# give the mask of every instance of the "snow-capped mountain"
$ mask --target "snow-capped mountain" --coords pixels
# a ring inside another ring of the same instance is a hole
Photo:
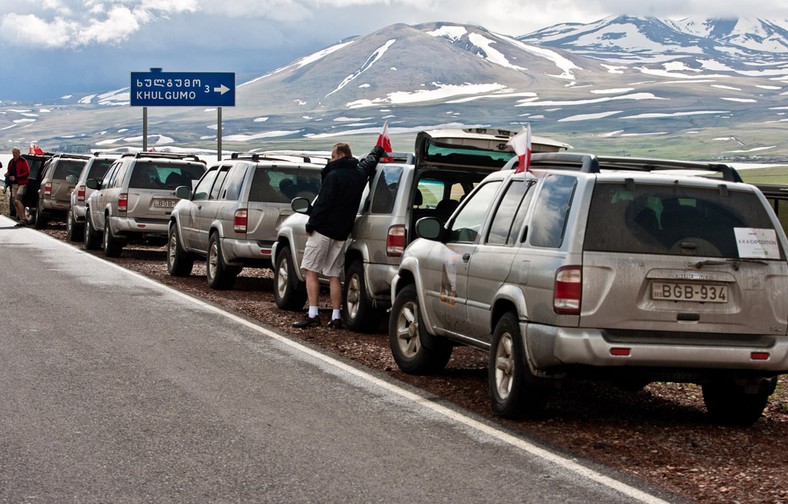
[[[586,24],[561,24],[516,38],[489,31],[482,27],[439,22],[412,26],[397,24],[335,44],[237,86],[236,106],[223,112],[223,145],[240,150],[275,144],[296,147],[306,141],[333,142],[337,136],[376,135],[386,120],[393,135],[413,135],[422,128],[487,126],[517,129],[530,122],[536,134],[551,136],[579,147],[601,153],[640,151],[649,155],[702,158],[732,155],[765,155],[788,159],[788,146],[784,141],[788,128],[788,23],[762,20],[667,20],[621,16]],[[56,105],[37,109],[9,108],[0,115],[0,131],[22,131],[40,144],[107,146],[127,145],[140,139],[139,111],[127,108],[128,89],[69,98]],[[174,144],[208,144],[216,141],[215,111],[165,107],[155,110],[156,130],[149,133],[170,137]],[[84,130],[76,134],[68,129],[77,124]]]

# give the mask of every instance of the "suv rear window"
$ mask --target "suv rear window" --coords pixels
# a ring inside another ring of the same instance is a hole
[[[179,186],[187,186],[192,187],[192,181],[200,178],[205,171],[205,165],[196,163],[191,164],[177,163],[170,163],[158,161],[138,161],[134,166],[129,185],[130,188],[144,189],[174,189]]]
[[[740,248],[741,234],[746,231],[770,235],[774,229],[767,211],[755,194],[750,192],[712,188],[668,186],[642,184],[629,188],[623,183],[598,183],[595,188],[590,208],[584,246],[585,251],[594,251],[675,255],[693,255],[730,258],[753,257]],[[784,256],[775,237],[773,244],[774,260]]]
[[[67,176],[72,175],[76,178],[79,177],[80,173],[86,162],[85,160],[78,160],[62,159],[57,162],[52,178],[54,179],[63,180],[67,178]]]

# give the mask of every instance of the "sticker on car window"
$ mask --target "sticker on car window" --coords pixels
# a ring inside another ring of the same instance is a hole
[[[734,228],[737,245],[740,258],[779,258],[780,254],[775,229],[743,228]]]

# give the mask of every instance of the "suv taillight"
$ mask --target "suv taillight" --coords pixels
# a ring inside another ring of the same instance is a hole
[[[233,231],[241,233],[247,233],[248,213],[247,209],[240,209],[235,212],[234,216],[233,225]]]
[[[558,314],[575,315],[580,315],[582,287],[582,274],[580,266],[566,266],[558,269],[555,276],[554,293],[554,301],[553,299],[554,312]]]
[[[77,188],[77,199],[80,203],[85,201],[86,190],[86,186],[82,185]]]
[[[394,225],[389,227],[387,234],[386,251],[387,256],[392,257],[401,257],[406,245],[406,231],[404,225]]]
[[[44,196],[46,197],[50,197],[51,195],[52,187],[52,183],[50,182],[46,182],[44,186]]]
[[[118,198],[118,212],[127,212],[128,204],[128,194],[126,193],[121,193]]]

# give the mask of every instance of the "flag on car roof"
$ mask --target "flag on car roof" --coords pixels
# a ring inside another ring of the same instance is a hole
[[[392,147],[390,139],[388,135],[388,122],[385,120],[382,132],[379,135],[376,145],[382,147],[386,153],[392,152]],[[383,158],[380,160],[387,162],[393,161],[393,158]]]
[[[515,169],[515,173],[526,171],[529,171],[531,160],[532,148],[530,123],[528,123],[525,129],[510,139],[507,143],[507,145],[511,145],[519,158],[519,162],[517,168]]]
[[[39,155],[44,155],[45,153],[37,144],[33,143],[30,144],[29,152],[30,154]]]

